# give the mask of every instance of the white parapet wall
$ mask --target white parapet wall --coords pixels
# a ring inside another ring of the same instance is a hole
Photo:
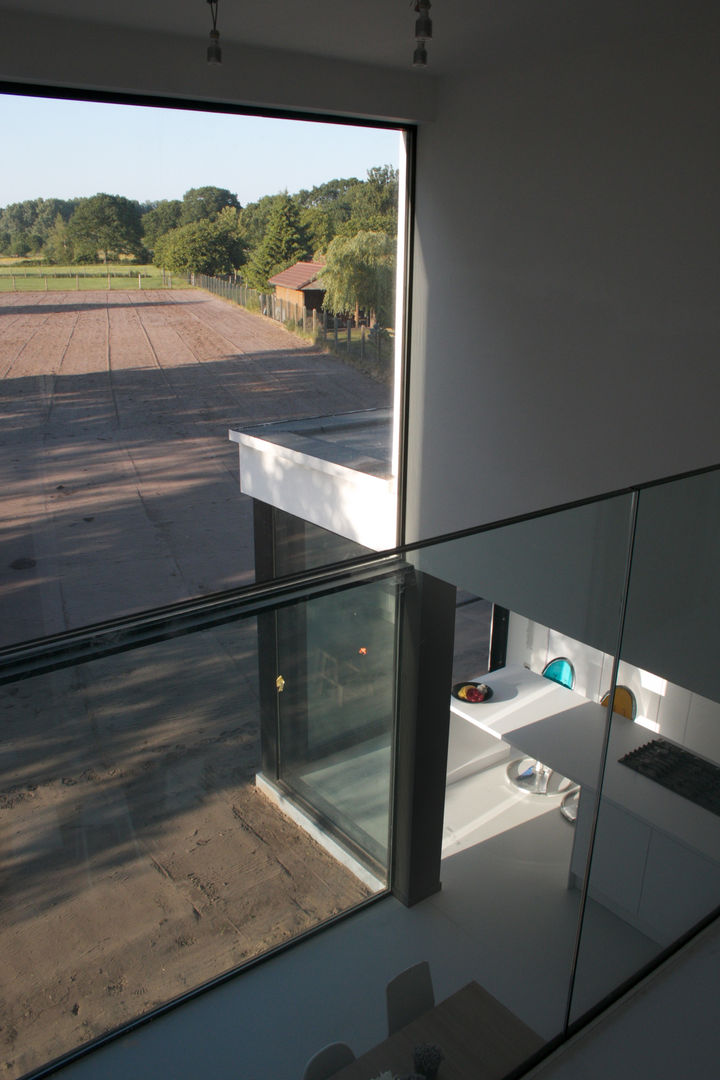
[[[370,453],[358,446],[358,432],[362,432],[362,414],[352,414],[352,423],[342,416],[295,423],[271,424],[243,430],[230,430],[229,436],[239,447],[240,486],[243,493],[376,551],[395,546],[397,533],[397,483],[374,449]],[[368,427],[375,436],[380,423],[374,414],[368,414]],[[343,442],[343,432],[352,432],[353,440],[351,447]]]

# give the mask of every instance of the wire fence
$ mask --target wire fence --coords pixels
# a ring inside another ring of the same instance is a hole
[[[394,332],[389,329],[369,326],[362,318],[357,324],[353,316],[344,317],[332,314],[322,309],[308,308],[271,293],[263,293],[249,287],[230,276],[226,278],[196,274],[188,275],[189,283],[246,309],[281,323],[289,330],[311,340],[316,344],[342,357],[374,377],[386,382],[391,380],[394,361]]]

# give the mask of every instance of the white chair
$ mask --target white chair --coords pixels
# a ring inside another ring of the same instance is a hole
[[[307,1063],[303,1075],[303,1080],[327,1080],[343,1068],[355,1061],[355,1056],[352,1050],[347,1044],[340,1042],[334,1042],[324,1047],[311,1057]]]
[[[414,1019],[434,1006],[434,993],[430,968],[426,960],[416,964],[399,974],[388,983],[386,989],[388,1028],[389,1035],[405,1026]]]

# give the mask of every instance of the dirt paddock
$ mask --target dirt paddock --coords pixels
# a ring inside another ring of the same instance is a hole
[[[330,356],[316,351],[277,324],[196,290],[179,291],[0,294],[0,475],[3,493],[0,564],[3,610],[0,645],[250,582],[253,574],[251,503],[239,495],[237,449],[227,438],[230,426],[287,418],[333,414],[389,404],[389,390]]]
[[[247,621],[3,687],[0,798],[0,1045],[5,1076],[16,1077],[285,940],[363,898],[367,890],[268,803],[252,784],[259,756],[255,625]],[[388,404],[388,389],[291,337],[283,328],[196,291],[0,294],[0,351],[2,518],[0,522],[0,644],[5,645],[247,582],[253,575],[251,509],[238,490],[236,447],[226,439],[229,426],[257,421],[334,413]]]

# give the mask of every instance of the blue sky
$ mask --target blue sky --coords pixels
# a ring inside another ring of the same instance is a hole
[[[4,160],[0,173],[0,207],[36,197],[72,198],[106,192],[144,201],[181,197],[188,188],[211,185],[227,188],[236,193],[242,205],[285,189],[292,193],[337,177],[363,177],[373,165],[398,164],[400,135],[395,131],[337,125],[141,107],[0,95],[0,130],[3,136]]]

